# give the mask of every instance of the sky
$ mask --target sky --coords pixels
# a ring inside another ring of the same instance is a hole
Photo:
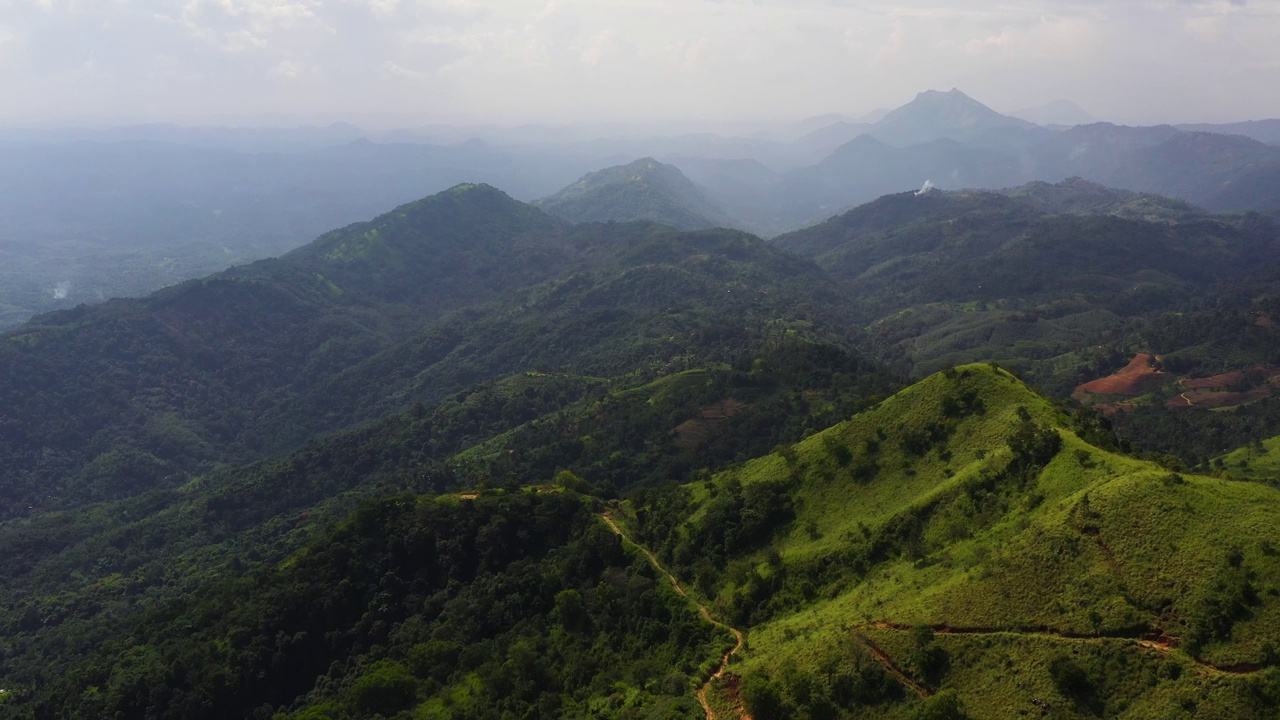
[[[883,3],[827,0],[0,0],[0,122],[145,121],[204,122],[276,117],[359,121],[385,117],[422,122],[517,124],[587,122],[772,122],[834,112],[854,115],[903,104],[921,90],[957,88],[1004,113],[1068,98],[1099,119],[1122,123],[1215,122],[1280,117],[1280,0],[968,0]]]

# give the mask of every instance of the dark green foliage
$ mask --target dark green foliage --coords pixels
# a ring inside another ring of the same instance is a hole
[[[1188,614],[1197,620],[1184,634],[1183,643],[1190,653],[1200,652],[1206,644],[1231,638],[1233,628],[1237,622],[1249,617],[1250,608],[1260,603],[1255,585],[1256,575],[1244,564],[1239,550],[1234,550],[1229,556],[1226,564],[1218,568],[1205,592],[1190,599]]]
[[[866,298],[874,320],[897,309],[937,302],[950,302],[1057,299],[1080,291],[1094,293],[1099,304],[1123,315],[1167,307],[1184,283],[1201,285],[1251,270],[1251,259],[1275,245],[1274,227],[1224,218],[1174,224],[1097,214],[1054,214],[1027,200],[991,193],[937,194],[923,198],[901,195],[888,196],[818,226],[777,238],[778,245],[814,258],[838,276],[849,280],[857,297]],[[894,261],[890,272],[864,274],[864,269]],[[1121,280],[1137,280],[1150,286],[1138,292]]]
[[[1030,470],[1044,466],[1057,454],[1062,445],[1061,437],[1056,429],[1046,425],[1038,425],[1027,416],[1023,421],[1015,434],[1008,438],[1007,444],[1014,456],[1008,467],[1015,473],[1027,474]]]
[[[416,644],[407,652],[406,661],[414,676],[423,679],[433,679],[440,683],[447,680],[463,649],[461,645],[453,641],[436,639]]]
[[[125,300],[50,314],[0,337],[0,464],[14,469],[0,496],[3,516],[125,497],[152,487],[173,488],[217,463],[241,463],[290,451],[320,435],[443,399],[468,387],[518,372],[620,378],[636,384],[682,370],[726,363],[745,368],[767,352],[785,369],[797,336],[844,345],[840,362],[821,361],[817,381],[840,387],[877,368],[847,353],[854,332],[844,320],[832,287],[818,268],[740,232],[718,231],[684,234],[645,224],[570,228],[485,186],[465,186],[397,209],[373,221],[335,231],[289,255],[170,288],[142,300]],[[561,391],[502,397],[505,429],[526,422],[577,398],[562,383]],[[851,408],[838,403],[821,414],[826,421]],[[795,407],[756,420],[755,432]],[[797,379],[795,394],[809,388]]]
[[[506,435],[500,451],[468,457],[460,466],[463,480],[472,483],[494,478],[549,476],[564,467],[601,488],[621,489],[670,479],[687,480],[704,468],[716,469],[766,453],[780,442],[793,442],[866,406],[894,386],[894,379],[865,360],[833,345],[787,340],[768,344],[755,355],[740,356],[731,366],[679,372],[648,386],[621,388],[602,397],[595,393],[562,411],[546,414]]]
[[[811,718],[815,720],[833,720],[850,716],[857,717],[874,712],[877,707],[903,700],[905,696],[902,686],[884,671],[883,666],[860,645],[848,643],[816,671],[806,671],[789,662],[784,664],[774,677],[752,673],[742,679],[741,693],[749,712],[755,717],[766,716],[784,718]]]
[[[1176,681],[1185,672],[1177,661],[1144,654],[1127,653],[1118,647],[1092,644],[1083,644],[1068,650],[1064,650],[1049,658],[1046,669],[1053,686],[1070,707],[1082,715],[1098,717],[1114,717],[1127,708],[1134,699],[1165,682]],[[1247,708],[1252,702],[1247,699],[1239,708]]]
[[[1075,702],[1078,707],[1096,716],[1101,710],[1101,699],[1098,694],[1097,681],[1076,659],[1069,655],[1058,655],[1049,662],[1048,670],[1058,691],[1065,697]]]
[[[824,442],[828,453],[837,466],[843,468],[848,466],[853,459],[853,452],[844,444],[839,442],[833,438],[828,438]]]
[[[356,679],[350,691],[349,696],[355,709],[363,714],[374,714],[391,715],[413,705],[417,694],[417,682],[402,663],[389,660],[383,660],[375,663],[366,671]]]
[[[324,384],[400,341],[423,322],[461,305],[494,300],[507,288],[533,284],[580,264],[561,224],[487,186],[462,187],[400,208],[372,221],[335,231],[279,260],[268,260],[169,288],[142,300],[121,300],[44,315],[0,337],[0,396],[6,409],[0,441],[0,464],[16,469],[4,488],[2,514],[127,496],[158,484],[174,487],[213,462],[241,461],[292,448],[317,434],[366,418],[370,387],[340,395]],[[107,483],[96,481],[95,459],[110,467],[119,452],[145,453],[156,458],[147,476]],[[315,399],[308,415],[281,411],[308,396]],[[435,352],[447,354],[446,336]]]
[[[151,602],[148,612],[126,618],[123,631],[78,659],[66,658],[57,677],[35,667],[8,674],[24,691],[23,704],[39,713],[58,709],[68,717],[138,716],[196,718],[247,717],[262,705],[303,707],[321,702],[334,719],[391,714],[479,678],[468,705],[458,708],[470,717],[582,703],[614,682],[644,683],[665,667],[692,668],[712,654],[711,631],[678,595],[664,590],[645,562],[636,562],[595,516],[590,502],[572,493],[482,495],[474,501],[432,500],[405,494],[370,503],[288,562],[241,577],[209,578],[192,597]]]
[[[963,705],[957,692],[953,689],[946,689],[924,700],[914,715],[915,720],[966,720],[969,716],[963,711]]]
[[[709,504],[704,518],[686,545],[689,554],[696,552],[712,563],[722,562],[727,558],[767,543],[774,532],[794,518],[786,488],[776,483],[756,483],[743,488],[739,485],[733,485]],[[677,548],[676,553],[678,557],[686,554]]]
[[[775,682],[766,676],[760,675],[749,675],[742,681],[741,692],[742,698],[747,711],[755,718],[762,720],[783,720],[786,716],[783,705],[782,696]]]
[[[936,644],[933,632],[927,625],[919,625],[912,628],[913,647],[909,660],[919,679],[929,686],[936,687],[941,683],[949,669],[950,660],[945,650]]]

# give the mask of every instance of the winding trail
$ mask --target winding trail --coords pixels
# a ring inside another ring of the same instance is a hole
[[[917,680],[909,673],[898,665],[892,658],[864,633],[860,629],[854,628],[853,633],[857,640],[863,644],[882,667],[902,685],[921,698],[926,698],[933,694],[927,686]],[[876,622],[871,626],[880,626]]]
[[[931,629],[938,635],[995,635],[1048,638],[1067,642],[1104,639],[1129,641],[1141,649],[1166,655],[1179,645],[1179,639],[1167,635],[1160,629],[1152,628],[1137,636],[1094,634],[1081,634],[1059,631],[1048,628],[1022,629],[969,628],[943,625],[931,625]],[[880,621],[865,623],[848,629],[858,641],[864,645],[889,674],[907,689],[923,698],[932,694],[931,690],[902,668],[863,631],[873,629],[909,632],[914,626]],[[1203,674],[1247,675],[1259,672],[1267,668],[1267,664],[1244,663],[1227,666],[1217,665],[1202,660],[1190,654],[1182,654],[1197,666]]]
[[[707,695],[713,681],[723,677],[726,673],[731,656],[740,652],[746,642],[742,632],[718,620],[711,615],[707,607],[687,593],[676,578],[667,570],[649,549],[630,538],[614,520],[611,515],[611,511],[606,511],[600,515],[604,521],[620,538],[641,550],[655,569],[666,577],[673,589],[681,596],[692,602],[696,607],[701,617],[710,624],[732,634],[737,642],[733,648],[724,653],[720,666],[713,674],[709,676],[696,693],[697,697],[705,712],[707,720],[717,720],[717,716],[708,701]],[[740,720],[752,720],[739,699],[735,709]]]

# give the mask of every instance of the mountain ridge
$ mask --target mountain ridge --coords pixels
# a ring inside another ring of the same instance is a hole
[[[1263,718],[1265,704],[1250,704],[1250,678],[1275,680],[1274,662],[1257,633],[1272,633],[1280,605],[1273,600],[1218,618],[1198,603],[1233,563],[1262,568],[1275,561],[1257,548],[1253,513],[1230,530],[1215,528],[1218,499],[1240,512],[1252,503],[1264,515],[1280,512],[1280,497],[1273,487],[1178,475],[1083,441],[1090,434],[1001,370],[973,364],[931,376],[849,421],[715,478],[714,492],[653,493],[633,499],[638,536],[665,552],[679,575],[704,578],[699,586],[726,620],[745,628],[751,640],[736,683],[750,713],[800,712],[807,707],[850,707],[850,696],[812,675],[840,667],[877,667],[898,689],[872,683],[852,702],[892,718],[895,704],[931,704],[950,693],[976,718],[1008,717],[1032,711],[1047,698],[1064,712],[1139,717],[1177,715],[1178,697],[1192,695],[1211,708]],[[757,536],[730,535],[706,558],[707,543],[733,531],[734,512],[726,493],[764,520]],[[1042,669],[1062,651],[1076,656],[1087,680],[1074,687]],[[1205,511],[1197,530],[1153,523],[1187,501]],[[1175,663],[1189,671],[1149,685],[1138,679],[1148,652],[1156,663]],[[1150,549],[1175,536],[1187,556],[1169,568]],[[1231,689],[1209,694],[1194,668],[1211,668]],[[1009,652],[1017,652],[1024,671],[1016,683],[1000,667]],[[1169,595],[1165,578],[1185,571],[1197,579]],[[1096,673],[1107,656],[1129,667],[1108,679]],[[1240,562],[1219,543],[1248,536]],[[978,550],[996,536],[1013,545],[1007,550]],[[1215,540],[1192,542],[1196,532],[1212,532]],[[1249,625],[1242,637],[1229,632],[1235,622]],[[1026,675],[1027,663],[1038,663],[1039,675]],[[1163,579],[1140,586],[1147,572]]]
[[[777,328],[850,345],[854,333],[842,318],[833,287],[817,267],[741,231],[711,230],[688,234],[646,223],[568,225],[486,186],[464,186],[333,233],[290,255],[170,288],[140,300],[124,300],[45,315],[0,337],[0,392],[8,409],[0,453],[15,470],[5,491],[5,513],[65,506],[173,484],[218,462],[245,462],[296,448],[310,438],[402,410],[416,402],[434,402],[494,374],[572,366],[582,374],[643,373],[667,363],[724,361]]]

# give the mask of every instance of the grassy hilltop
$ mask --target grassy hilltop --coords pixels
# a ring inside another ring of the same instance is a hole
[[[1277,689],[1276,649],[1280,644],[1280,563],[1272,536],[1280,514],[1280,493],[1266,485],[1176,474],[1084,441],[1098,432],[1077,426],[1007,373],[985,365],[971,365],[930,377],[866,412],[796,444],[695,485],[644,495],[636,501],[634,527],[710,599],[715,610],[747,632],[749,649],[737,668],[748,703],[782,708],[773,716],[821,716],[825,708],[859,700],[886,716],[910,716],[918,702],[905,700],[900,689],[870,681],[869,658],[883,652],[934,703],[948,703],[953,689],[969,716],[999,718],[1046,710],[1055,716],[1263,717],[1258,692]]]

